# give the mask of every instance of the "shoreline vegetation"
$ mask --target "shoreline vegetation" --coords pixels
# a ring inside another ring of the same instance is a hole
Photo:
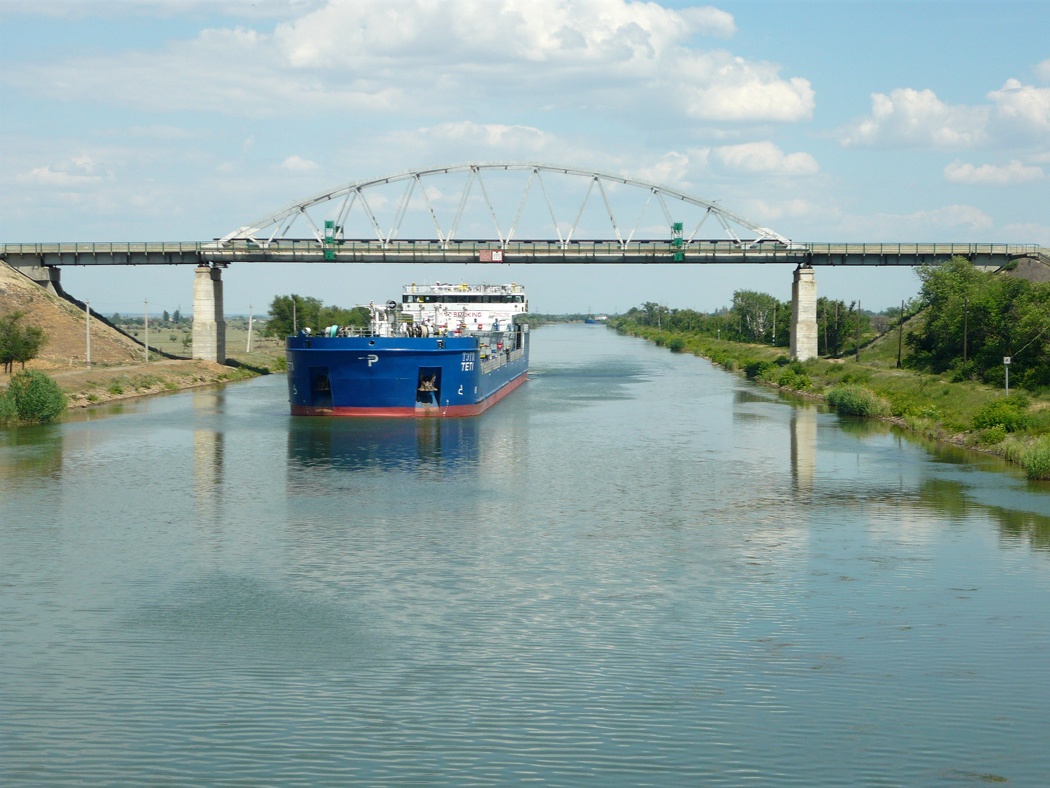
[[[735,293],[733,308],[709,315],[648,304],[608,320],[608,325],[623,334],[644,338],[673,352],[688,352],[763,384],[825,403],[839,413],[883,420],[930,439],[999,456],[1021,466],[1030,480],[1050,480],[1050,373],[1047,313],[1050,285],[979,272],[964,260],[919,273],[924,287],[918,300],[900,310],[875,330],[876,317],[840,303],[837,311],[853,318],[840,339],[826,343],[834,354],[801,362],[789,360],[786,325],[779,327],[774,346],[769,318],[764,332],[747,337],[748,317],[744,310],[756,294]],[[1012,356],[1010,394],[1004,392],[1003,356]],[[831,333],[830,316],[826,323],[818,306],[818,331]],[[778,302],[779,310],[790,316],[790,306]],[[822,336],[819,350],[826,352]]]
[[[76,410],[159,394],[174,393],[190,389],[251,379],[283,370],[283,355],[277,359],[271,351],[229,357],[226,365],[190,359],[168,359],[137,364],[98,365],[89,369],[55,370],[28,370],[10,375],[0,375],[0,426],[26,426],[57,421],[69,410]],[[38,396],[48,404],[38,411],[24,406],[19,410],[14,407],[14,390],[22,375],[34,374],[34,387],[49,394]]]

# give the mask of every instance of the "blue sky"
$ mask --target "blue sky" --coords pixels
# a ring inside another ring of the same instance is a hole
[[[1044,2],[734,2],[703,6],[680,2],[529,0],[302,2],[149,2],[0,0],[0,239],[7,242],[61,240],[209,240],[286,204],[342,183],[409,169],[468,161],[538,161],[613,171],[673,186],[720,204],[797,241],[1008,241],[1050,245],[1050,6]],[[786,299],[790,292],[790,267],[456,267],[240,265],[225,273],[227,313],[257,311],[277,293],[297,292],[340,305],[387,298],[408,281],[463,279],[524,282],[536,311],[621,310],[647,300],[705,310],[724,305],[737,288],[761,289]],[[190,309],[192,273],[187,269],[64,269],[65,286],[105,312],[130,312],[148,297],[152,309]],[[837,269],[817,271],[819,292],[881,309],[917,292],[912,271]],[[451,200],[456,190],[435,184],[434,200]]]

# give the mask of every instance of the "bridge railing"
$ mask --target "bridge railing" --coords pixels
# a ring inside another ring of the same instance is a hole
[[[35,254],[87,254],[91,255],[114,254],[149,254],[196,253],[209,245],[198,242],[50,242],[48,243],[10,243],[0,244],[0,254],[30,255]]]
[[[224,264],[239,262],[316,262],[331,261],[396,262],[595,262],[800,263],[811,262],[815,265],[917,265],[942,263],[954,255],[962,255],[981,265],[1001,265],[1016,257],[1031,256],[1050,261],[1050,249],[1036,245],[932,243],[785,243],[767,240],[746,242],[695,239],[676,247],[671,240],[636,240],[626,243],[614,240],[461,240],[411,239],[382,241],[375,239],[339,239],[324,241],[313,239],[282,239],[263,244],[249,239],[220,242],[119,242],[0,244],[0,257],[15,265],[59,265]]]

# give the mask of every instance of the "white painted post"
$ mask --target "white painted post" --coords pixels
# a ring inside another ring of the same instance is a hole
[[[86,353],[87,367],[91,368],[91,327],[90,304],[90,300],[85,300],[86,316]]]
[[[145,338],[145,363],[149,364],[149,332],[148,309],[148,298],[144,302],[144,316]]]
[[[250,303],[249,308],[249,319],[248,334],[246,352],[249,353],[252,351],[252,337],[253,321],[252,306]]]

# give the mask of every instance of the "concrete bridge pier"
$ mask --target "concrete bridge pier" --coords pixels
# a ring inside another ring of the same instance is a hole
[[[53,295],[62,296],[62,291],[60,281],[60,269],[56,267],[47,265],[31,265],[13,264],[12,267],[41,286]]]
[[[792,290],[792,316],[790,340],[790,355],[793,360],[805,361],[818,355],[817,302],[817,292],[813,267],[802,264],[795,269]]]
[[[225,351],[226,326],[223,314],[223,288],[220,269],[207,266],[196,267],[194,286],[194,293],[192,335],[193,358],[224,364],[226,360]]]

